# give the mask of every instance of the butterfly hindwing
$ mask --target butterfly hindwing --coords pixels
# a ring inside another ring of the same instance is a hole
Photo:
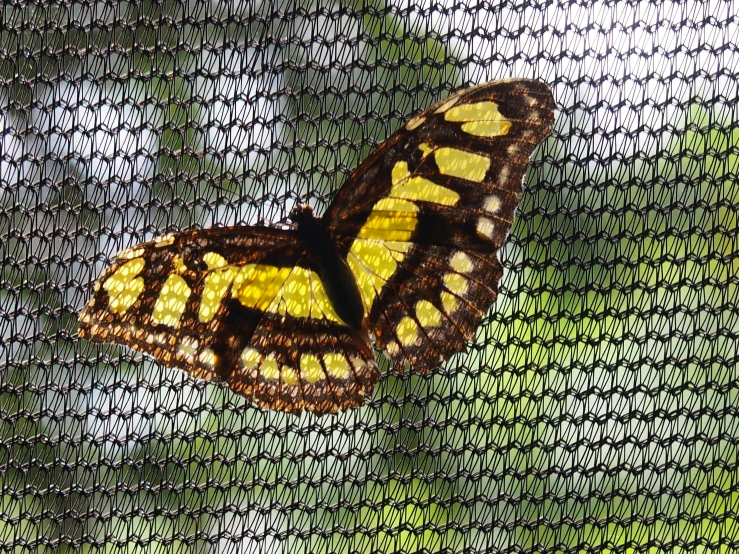
[[[415,370],[425,372],[464,347],[497,295],[497,285],[503,271],[495,255],[509,232],[520,196],[523,176],[534,148],[548,134],[553,121],[554,102],[548,86],[537,81],[515,80],[487,83],[453,95],[416,116],[378,148],[339,191],[326,216],[327,224],[342,246],[362,292],[368,327],[375,332],[378,344],[398,366],[408,362]]]
[[[362,405],[366,395],[372,391],[380,375],[376,364],[374,352],[366,334],[362,335],[343,325],[338,325],[315,318],[285,318],[267,313],[255,330],[249,345],[244,348],[236,364],[240,370],[232,373],[228,380],[231,388],[253,400],[260,407],[291,412],[306,410],[319,414],[331,413]]]
[[[93,298],[80,316],[80,336],[99,341],[122,343],[153,356],[168,366],[182,368],[195,377],[225,382],[260,406],[294,412],[307,410],[322,414],[361,405],[379,376],[369,339],[344,324],[327,297],[320,278],[306,260],[304,250],[292,232],[258,227],[236,227],[185,232],[164,237],[119,253],[111,267],[99,278]]]

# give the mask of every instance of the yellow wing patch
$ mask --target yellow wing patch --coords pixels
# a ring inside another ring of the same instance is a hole
[[[372,211],[350,247],[347,262],[356,280],[364,304],[365,314],[368,314],[374,300],[384,286],[386,282],[395,272],[412,245],[409,241],[417,224],[417,216],[418,208],[414,203],[402,198],[386,197],[376,202]]]
[[[302,354],[300,361],[301,376],[310,384],[314,384],[324,377],[323,369],[319,358],[313,354]]]
[[[246,347],[242,352],[240,359],[244,367],[248,370],[252,370],[256,369],[259,365],[260,360],[261,356],[259,352],[255,349],[251,347]]]
[[[229,265],[223,257],[213,252],[209,252],[202,256],[210,271],[205,279],[204,289],[199,309],[199,319],[203,322],[211,321],[215,316],[218,308],[230,288],[233,296],[245,307],[276,314],[304,318],[328,319],[334,322],[342,323],[327,295],[321,279],[312,271],[299,266],[291,267],[279,267],[263,264],[248,264],[241,267]]]
[[[423,327],[437,327],[441,324],[442,314],[432,303],[427,300],[421,300],[416,304],[415,309],[416,315],[419,322]]]
[[[233,286],[234,295],[244,307],[254,308],[265,312],[278,294],[291,272],[291,268],[257,264],[247,264],[241,268],[235,278]]]
[[[200,353],[198,357],[199,361],[203,364],[211,368],[215,367],[217,360],[215,352],[211,349],[206,347]]]
[[[154,306],[152,314],[152,319],[155,323],[173,327],[177,326],[184,311],[191,292],[191,290],[183,277],[172,273],[165,282]]]
[[[459,274],[453,273],[448,273],[444,275],[443,282],[446,289],[459,296],[465,295],[468,289],[468,284],[467,279],[463,276]]]
[[[435,160],[441,174],[455,177],[479,183],[483,181],[490,167],[491,160],[484,156],[450,147],[444,147],[433,150]]]
[[[315,273],[307,269],[295,266],[284,281],[271,303],[267,307],[265,311],[282,315],[288,314],[295,317],[321,319],[325,318],[338,323],[342,323],[326,293],[321,280]]]
[[[362,297],[366,315],[369,311],[375,299],[392,275],[396,272],[398,265],[404,258],[412,246],[411,242],[381,241],[361,239],[356,239],[351,246],[347,260],[351,270],[354,275]]]
[[[283,365],[281,369],[280,377],[284,384],[290,387],[297,385],[299,382],[299,375],[294,369],[287,365]]]
[[[103,284],[103,288],[107,291],[109,299],[109,308],[112,312],[120,314],[125,313],[136,301],[138,297],[144,289],[144,279],[138,276],[145,266],[145,262],[143,258],[135,258],[125,263],[107,279]]]
[[[315,314],[311,314],[311,308],[313,308],[312,296],[311,271],[296,266],[289,274],[277,295],[269,305],[267,311],[284,315],[287,313],[295,317],[321,317],[320,311],[316,305],[315,310]]]
[[[333,352],[326,354],[323,359],[326,368],[326,372],[332,377],[338,379],[348,379],[351,375],[351,369],[347,358],[342,354]]]
[[[451,257],[449,262],[452,269],[453,269],[459,273],[467,273],[471,271],[474,267],[473,263],[468,254],[462,251],[456,251]]]
[[[277,380],[279,377],[279,365],[275,355],[270,352],[261,362],[260,371],[263,378],[267,380]]]
[[[396,334],[401,344],[405,346],[410,346],[416,343],[419,337],[419,328],[416,322],[408,316],[405,316],[396,327]]]
[[[390,197],[418,201],[425,201],[450,206],[454,206],[460,198],[458,193],[448,188],[438,185],[427,179],[417,176],[412,176],[408,169],[408,164],[404,161],[399,161],[394,166],[392,172],[392,180],[393,186],[388,195]]]
[[[458,301],[457,297],[450,293],[446,291],[442,291],[440,296],[444,310],[447,314],[452,314],[457,310],[458,306]]]
[[[415,214],[416,206],[409,202],[405,202],[408,206],[412,207],[413,211],[394,211],[389,213],[382,210],[375,209],[369,216],[357,236],[360,239],[371,239],[387,241],[409,241],[417,224],[417,218]]]
[[[475,136],[490,137],[502,136],[508,133],[511,128],[512,123],[499,112],[498,106],[495,102],[489,101],[457,105],[450,108],[443,113],[446,121],[463,123],[461,127],[462,131]]]
[[[229,266],[225,258],[218,254],[213,252],[208,252],[203,256],[203,260],[208,267],[209,272],[204,279],[204,288],[199,308],[199,320],[204,323],[210,322],[215,316],[218,308],[221,302],[239,271],[239,269],[233,266]]]

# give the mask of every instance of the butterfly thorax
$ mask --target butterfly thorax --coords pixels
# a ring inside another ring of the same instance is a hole
[[[309,206],[302,206],[291,211],[290,218],[296,225],[296,231],[299,238],[305,247],[310,262],[320,277],[324,285],[328,296],[336,312],[343,321],[357,330],[361,329],[364,316],[364,308],[361,295],[355,279],[345,259],[341,255],[335,242],[326,228],[321,218],[317,218]]]

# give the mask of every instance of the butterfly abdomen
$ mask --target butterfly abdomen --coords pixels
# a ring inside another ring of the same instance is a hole
[[[311,262],[322,281],[327,295],[339,317],[348,325],[357,330],[362,329],[362,323],[365,313],[361,295],[354,277],[344,258],[342,258],[336,245],[321,219],[314,216],[310,207],[305,206],[296,210],[291,214],[291,218],[297,226],[297,232],[299,239],[303,242]]]

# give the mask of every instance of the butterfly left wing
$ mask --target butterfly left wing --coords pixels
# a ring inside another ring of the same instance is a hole
[[[548,86],[541,82],[521,79],[488,83],[459,92],[412,118],[406,125],[382,144],[350,177],[328,210],[324,220],[339,244],[356,279],[363,297],[367,327],[375,333],[379,345],[398,366],[406,362],[422,373],[464,348],[495,298],[502,269],[496,257],[512,223],[529,157],[538,143],[548,135],[554,116],[554,102]]]
[[[195,377],[228,383],[230,387],[262,407],[291,412],[310,411],[320,414],[363,405],[365,395],[372,390],[380,375],[368,337],[345,325],[329,301],[320,278],[314,271],[293,231],[254,227],[230,227],[183,232],[157,239],[119,253],[111,267],[98,279],[92,299],[80,315],[79,336],[96,341],[124,344],[152,356],[168,366],[182,368]]]

